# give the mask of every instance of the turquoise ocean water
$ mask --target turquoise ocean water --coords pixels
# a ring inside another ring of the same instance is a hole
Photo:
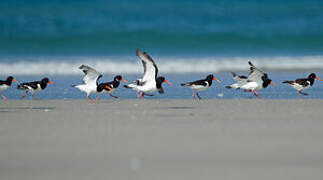
[[[246,61],[250,60],[274,76],[278,82],[287,78],[294,78],[306,76],[311,72],[323,73],[323,1],[319,0],[175,0],[55,0],[48,1],[38,0],[1,0],[0,5],[0,75],[2,79],[9,75],[18,76],[23,82],[32,79],[39,79],[44,76],[48,76],[58,80],[67,92],[71,84],[80,79],[82,74],[77,68],[81,64],[87,64],[96,68],[107,76],[109,81],[114,74],[122,74],[132,80],[140,76],[142,69],[140,62],[135,55],[135,50],[139,48],[150,53],[158,65],[161,74],[168,76],[176,83],[200,78],[210,73],[218,74],[229,83],[232,81],[230,71],[246,71],[248,66]],[[70,98],[76,98],[83,97],[81,93],[71,90]],[[316,83],[314,91],[321,92],[322,88]],[[10,97],[15,97],[16,92],[8,92]],[[52,94],[47,98],[64,97]],[[208,97],[218,97],[218,91]],[[233,92],[229,95],[223,97],[237,97]],[[184,98],[178,94],[169,98]],[[272,94],[271,98],[285,98]],[[311,97],[318,98],[323,98],[323,94]],[[290,87],[282,86],[283,90]],[[171,88],[170,93],[176,90]]]

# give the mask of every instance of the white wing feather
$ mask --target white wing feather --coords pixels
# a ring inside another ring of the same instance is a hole
[[[138,49],[137,48],[136,54],[137,52],[137,55],[142,61],[144,69],[144,74],[142,80],[142,82],[146,83],[155,82],[157,77],[158,71],[158,69],[155,63],[151,57],[145,52],[143,52]]]
[[[252,81],[253,82],[249,82],[245,84],[242,86],[241,85],[241,89],[248,90],[252,91],[261,89],[263,87],[261,86],[256,82]]]
[[[264,71],[263,73],[260,69],[256,68],[250,61],[248,62],[251,67],[250,66],[250,71],[248,76],[248,80],[251,81],[259,83],[257,84],[262,84],[263,80],[262,81],[262,76],[264,76]]]
[[[103,76],[94,69],[90,67],[85,65],[82,65],[78,68],[80,69],[84,72],[85,76],[84,75],[83,82],[86,84],[91,84],[95,83],[96,84],[99,78]]]
[[[232,71],[233,77],[233,79],[237,82],[229,86],[226,87],[230,88],[239,89],[239,88],[248,83],[248,81],[247,77],[243,76],[240,76],[233,72]]]
[[[237,87],[240,87],[247,83],[248,82],[248,78],[244,76],[238,76],[237,74],[233,73],[232,72],[233,76],[233,79],[237,82],[235,83],[239,86]]]

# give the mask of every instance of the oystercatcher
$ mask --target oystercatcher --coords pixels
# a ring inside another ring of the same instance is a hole
[[[149,93],[157,91],[160,93],[164,92],[161,85],[164,82],[168,84],[172,84],[166,80],[165,77],[157,77],[158,71],[158,70],[157,66],[152,58],[145,52],[143,52],[138,49],[137,49],[136,53],[138,57],[142,60],[142,62],[144,69],[144,74],[142,79],[138,79],[130,84],[126,85],[124,85],[124,87],[133,89],[134,90],[140,93],[138,97],[138,98],[142,98],[146,95],[151,96],[154,96],[150,94],[147,93]]]
[[[20,90],[25,90],[25,94],[22,95],[21,99],[24,99],[28,92],[31,93],[33,99],[38,99],[35,97],[34,96],[37,91],[41,91],[45,89],[46,88],[48,83],[55,85],[55,83],[51,81],[46,77],[47,78],[44,78],[40,81],[36,81],[23,83],[19,84],[17,88]]]
[[[99,73],[93,68],[90,67],[86,65],[82,65],[78,68],[80,69],[84,72],[85,76],[84,75],[83,80],[84,84],[79,85],[75,85],[71,86],[74,87],[87,94],[87,98],[88,102],[94,103],[95,101],[91,99],[90,95],[93,93],[97,93],[98,81],[103,75]],[[110,89],[108,88],[110,87],[106,86],[107,89]]]
[[[220,82],[221,82],[221,81],[217,79],[211,74],[209,75],[204,79],[191,82],[186,83],[182,83],[181,86],[186,86],[191,88],[193,92],[192,97],[194,100],[195,96],[195,92],[196,90],[196,94],[199,99],[203,99],[199,96],[199,91],[207,90],[212,84],[212,80],[214,80]]]
[[[1,97],[4,99],[0,100],[0,103],[2,100],[6,100],[8,99],[4,96],[3,91],[10,87],[12,83],[12,81],[17,82],[15,83],[20,83],[16,80],[11,76],[10,76],[5,80],[0,80],[0,85]]]
[[[316,79],[320,81],[323,81],[323,80],[318,77],[315,73],[311,73],[307,78],[303,78],[297,79],[294,81],[285,81],[282,83],[287,84],[288,84],[292,86],[293,88],[297,90],[298,97],[300,95],[298,94],[306,95],[310,95],[301,91],[308,89],[313,86],[315,78]]]
[[[232,71],[233,79],[237,82],[231,85],[225,86],[226,88],[231,89],[241,89],[239,88],[248,82],[248,77],[242,75],[240,76],[233,72]]]
[[[118,76],[115,76],[113,81],[105,83],[101,83],[97,86],[97,90],[98,94],[97,97],[97,103],[99,103],[99,97],[101,93],[108,93],[111,97],[118,98],[120,97],[112,95],[112,91],[113,92],[119,87],[120,81],[122,81],[127,83],[129,82],[124,79],[123,79],[121,75],[116,75]]]
[[[265,73],[256,67],[249,61],[248,63],[250,66],[250,70],[249,74],[247,78],[244,76],[239,76],[234,73],[233,74],[233,78],[235,79],[236,83],[229,86],[225,86],[228,88],[242,89],[246,92],[251,92],[256,96],[259,98],[261,98],[260,93],[257,91],[267,87],[268,87],[269,84],[273,85],[277,85],[274,83],[273,83],[271,79],[270,80],[267,73]]]

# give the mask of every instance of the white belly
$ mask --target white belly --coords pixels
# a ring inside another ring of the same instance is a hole
[[[37,89],[33,90],[36,91],[41,91],[42,89],[40,85],[41,84],[37,84]]]
[[[83,85],[78,85],[74,87],[76,88],[83,92],[87,93],[87,95],[89,95],[93,93],[97,92],[97,87],[96,85],[92,85],[82,84]]]
[[[262,89],[262,86],[260,85],[256,82],[248,82],[248,83],[242,86],[241,85],[241,89],[251,91],[259,90]]]
[[[8,88],[9,88],[9,86],[5,84],[1,85],[0,86],[0,91],[4,91],[5,90]]]
[[[298,91],[300,91],[310,88],[310,85],[306,86],[305,87],[300,85],[296,83],[295,83],[291,85],[293,86],[292,87]]]
[[[209,88],[208,84],[207,86],[197,85],[191,85],[190,88],[198,91],[203,91],[208,89]]]
[[[149,86],[140,86],[136,88],[139,90],[139,91],[148,93],[149,91],[149,93],[157,91],[156,85],[155,87]]]
[[[142,86],[134,85],[133,88],[134,90],[148,93],[149,92],[153,92],[157,91],[156,82],[149,82],[151,83],[146,83]]]
[[[235,84],[230,85],[231,88],[236,89],[240,88],[240,87],[237,83],[233,83]]]

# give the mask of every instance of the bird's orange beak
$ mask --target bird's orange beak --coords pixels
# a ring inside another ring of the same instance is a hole
[[[222,82],[221,81],[215,78],[212,79],[216,81],[218,82]]]
[[[276,84],[277,83],[270,82],[270,84],[275,86]]]
[[[13,79],[14,82],[19,83],[16,79]]]
[[[56,85],[54,82],[50,81],[47,82],[53,85]]]
[[[166,80],[163,81],[168,84],[172,84],[172,83]]]
[[[112,89],[108,86],[104,86],[109,90],[110,90]]]
[[[315,78],[320,81],[323,81],[322,79],[320,79],[317,75]]]
[[[120,80],[127,83],[129,83],[127,80],[123,79]]]

